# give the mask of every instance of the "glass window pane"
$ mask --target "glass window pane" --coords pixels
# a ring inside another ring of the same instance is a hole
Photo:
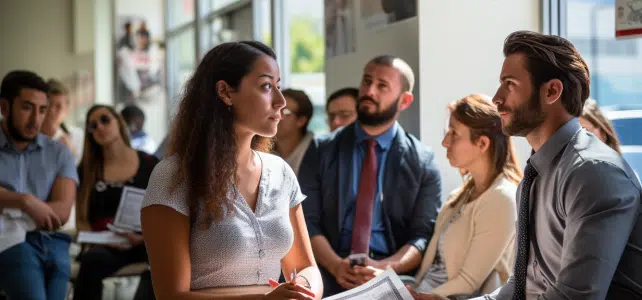
[[[324,64],[325,60],[325,43],[323,30],[324,22],[324,1],[313,1],[283,0],[286,7],[286,23],[289,30],[289,50],[290,54],[289,87],[306,91],[314,106],[314,112],[308,128],[312,132],[318,133],[327,132],[328,128],[325,116],[325,104],[326,100]]]
[[[253,22],[252,17],[252,6],[248,4],[225,14],[216,16],[208,23],[204,24],[201,30],[202,47],[200,50],[203,55],[210,49],[221,43],[226,42],[242,40],[253,40],[252,31]]]
[[[183,90],[184,84],[191,75],[195,68],[195,35],[194,28],[191,27],[178,35],[168,38],[168,75],[170,98],[171,96],[172,112],[175,108],[176,103],[180,100],[179,97]]]
[[[567,37],[578,49],[588,64],[591,72],[591,97],[597,100],[601,106],[636,104],[640,103],[642,98],[642,67],[631,67],[635,66],[642,66],[642,39],[615,40],[615,0],[567,0]]]
[[[167,14],[169,29],[170,30],[195,20],[194,0],[166,0],[168,9]]]
[[[273,46],[272,37],[272,10],[271,8],[272,4],[272,0],[260,0],[253,2],[258,5],[259,13],[259,19],[254,22],[258,22],[259,36],[259,40],[264,43],[268,45]]]
[[[242,0],[200,0],[199,2],[201,6],[199,7],[201,12],[201,16],[205,16],[209,14],[211,12],[224,8],[232,4],[234,4],[241,1]]]

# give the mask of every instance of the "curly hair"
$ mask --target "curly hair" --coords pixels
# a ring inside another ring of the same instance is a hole
[[[233,109],[223,102],[216,88],[216,83],[222,80],[234,89],[238,89],[243,77],[250,73],[256,60],[265,55],[272,57],[276,60],[276,56],[271,48],[259,42],[253,41],[241,41],[220,44],[207,53],[186,85],[171,131],[168,157],[175,157],[177,164],[177,173],[170,187],[170,192],[175,191],[178,186],[185,184],[192,223],[197,221],[195,217],[203,205],[205,215],[201,227],[206,230],[213,222],[219,222],[231,213],[233,203],[228,197],[229,189],[238,182],[236,156],[238,149],[235,138]],[[269,152],[273,144],[270,138],[255,136],[252,141],[252,148],[258,151]]]

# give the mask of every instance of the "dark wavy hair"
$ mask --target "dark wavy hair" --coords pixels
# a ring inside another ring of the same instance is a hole
[[[228,107],[221,99],[216,88],[216,83],[222,80],[234,89],[238,89],[243,77],[250,73],[256,60],[265,55],[276,59],[276,55],[270,47],[255,41],[240,41],[220,44],[207,53],[186,85],[170,135],[170,142],[167,156],[174,156],[177,161],[177,173],[170,187],[170,192],[174,192],[179,185],[185,184],[192,222],[196,222],[196,217],[202,204],[205,217],[201,225],[204,230],[214,222],[222,221],[232,210],[233,203],[227,196],[231,187],[238,182],[236,157],[238,149],[235,138],[233,108]],[[252,148],[258,151],[269,152],[272,146],[272,139],[264,137],[255,136],[252,142]]]

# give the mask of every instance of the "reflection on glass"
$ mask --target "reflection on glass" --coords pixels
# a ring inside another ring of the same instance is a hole
[[[172,29],[193,21],[194,21],[195,17],[194,8],[194,0],[168,0],[167,3],[168,9],[167,14],[169,29]]]

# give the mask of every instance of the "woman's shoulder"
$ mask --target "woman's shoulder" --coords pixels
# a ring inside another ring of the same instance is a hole
[[[488,189],[485,193],[481,195],[483,201],[480,201],[480,205],[484,205],[499,206],[508,205],[512,207],[515,206],[517,188],[518,184],[514,182],[507,178],[503,175],[499,175],[498,177]]]
[[[145,207],[156,204],[167,206],[172,208],[184,215],[189,215],[189,209],[186,200],[186,192],[185,185],[181,184],[172,189],[170,188],[175,180],[177,169],[177,159],[174,157],[169,157],[162,160],[156,165],[151,174],[142,206]]]
[[[289,165],[284,159],[277,155],[269,153],[257,151],[265,169],[269,170],[270,173],[274,174],[275,172],[282,174],[286,177],[296,177],[293,171]]]

